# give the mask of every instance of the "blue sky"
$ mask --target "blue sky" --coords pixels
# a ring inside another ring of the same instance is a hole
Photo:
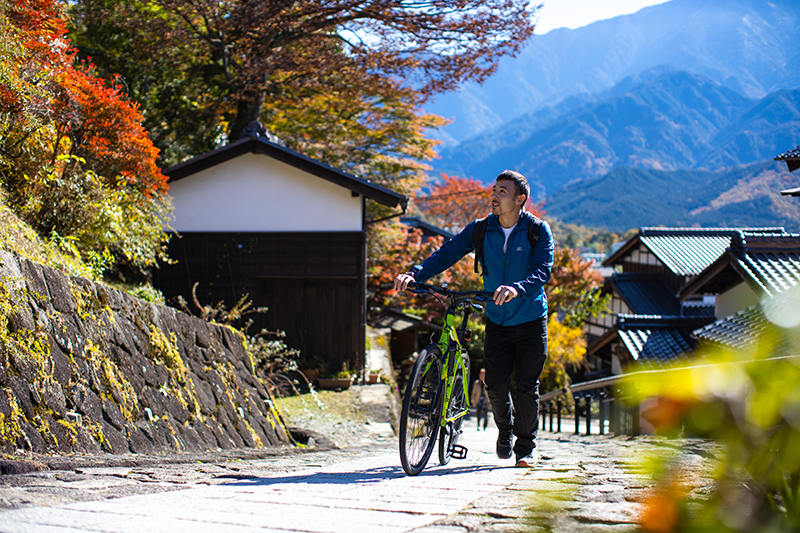
[[[539,21],[536,28],[535,33],[540,35],[557,28],[565,27],[573,29],[584,26],[596,21],[615,17],[621,15],[633,13],[645,7],[658,4],[665,3],[665,0],[540,0],[544,5],[539,14]]]

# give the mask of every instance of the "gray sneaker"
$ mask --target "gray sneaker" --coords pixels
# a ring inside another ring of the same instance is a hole
[[[539,460],[539,456],[538,452],[535,448],[532,452],[524,456],[517,456],[515,466],[519,468],[533,468],[537,464]]]

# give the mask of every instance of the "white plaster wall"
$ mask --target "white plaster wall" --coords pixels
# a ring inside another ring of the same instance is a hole
[[[747,283],[743,282],[725,292],[717,296],[715,300],[715,315],[717,319],[725,318],[747,307],[754,305],[760,301],[759,297],[750,287]]]
[[[171,183],[174,212],[173,228],[179,232],[252,231],[298,232],[303,231],[360,231],[362,227],[362,197],[353,197],[350,190],[261,154],[246,154]]]

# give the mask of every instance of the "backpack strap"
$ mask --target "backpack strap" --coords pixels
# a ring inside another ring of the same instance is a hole
[[[542,225],[543,221],[539,218],[533,215],[529,221],[528,232],[527,231],[528,239],[532,249],[534,249],[539,239]]]
[[[485,276],[486,272],[483,250],[483,245],[484,239],[488,225],[488,216],[477,220],[473,229],[472,240],[475,251],[474,272]],[[533,215],[529,220],[529,224],[527,230],[527,235],[532,251],[539,241],[543,220]]]
[[[473,229],[472,240],[475,251],[474,272],[480,274],[485,273],[485,267],[483,255],[483,245],[484,239],[488,225],[488,216],[481,219],[478,219]]]

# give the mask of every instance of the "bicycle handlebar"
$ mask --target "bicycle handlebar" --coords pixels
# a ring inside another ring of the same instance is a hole
[[[440,287],[424,283],[414,282],[410,282],[407,290],[412,290],[412,292],[434,292],[440,295],[456,299],[462,298],[469,299],[476,299],[482,301],[487,301],[493,299],[494,293],[489,291],[453,291],[445,287]]]

